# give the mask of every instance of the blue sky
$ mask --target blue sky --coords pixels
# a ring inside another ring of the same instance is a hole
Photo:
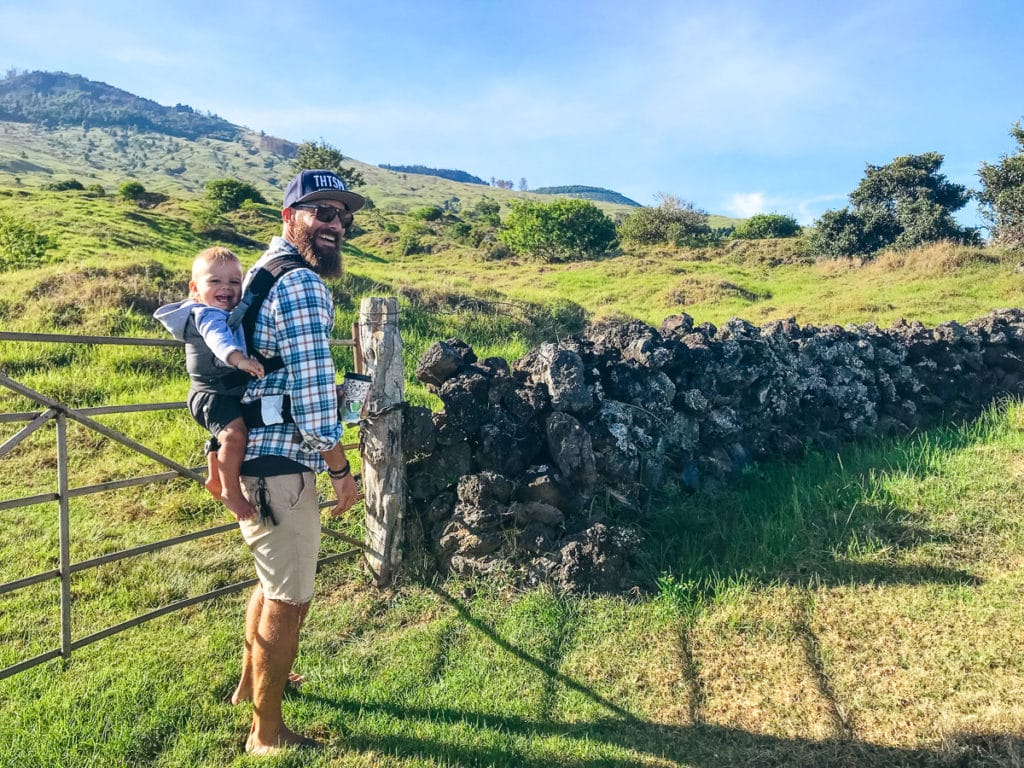
[[[844,206],[868,164],[883,165],[898,155],[937,151],[945,155],[944,173],[954,181],[976,187],[978,167],[1016,149],[1008,130],[1024,113],[1024,0],[869,0],[853,2],[773,0],[617,2],[570,0],[327,3],[213,2],[71,2],[67,0],[6,0],[0,8],[0,66],[77,73],[170,105],[180,102],[294,141],[323,139],[359,161],[462,169],[483,178],[527,179],[530,187],[581,184],[611,188],[648,205],[660,191],[676,195],[712,213],[746,216],[759,212],[784,212],[808,224],[826,209]]]

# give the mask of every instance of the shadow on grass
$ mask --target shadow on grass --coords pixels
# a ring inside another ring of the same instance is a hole
[[[348,702],[332,702],[348,712],[377,712],[401,719],[421,719],[427,722],[462,723],[469,727],[531,738],[556,737],[580,742],[581,750],[592,753],[604,746],[633,751],[634,755],[620,757],[604,754],[589,757],[562,755],[553,763],[551,756],[536,757],[506,748],[442,744],[428,738],[394,734],[377,737],[360,736],[345,738],[344,747],[412,758],[419,757],[456,765],[507,766],[511,768],[550,768],[553,764],[565,768],[635,768],[639,766],[675,764],[695,768],[734,768],[738,766],[776,766],[788,768],[821,768],[831,766],[893,768],[1016,768],[1024,758],[1024,738],[997,734],[972,734],[954,736],[945,748],[934,750],[893,747],[846,740],[813,741],[757,734],[739,729],[712,725],[676,726],[606,720],[579,723],[506,718],[459,710],[406,708]]]
[[[432,587],[432,591],[452,608],[469,624],[510,654],[541,671],[555,683],[585,696],[609,712],[608,716],[587,721],[566,721],[547,718],[512,717],[450,707],[420,707],[391,703],[336,699],[302,693],[302,698],[338,712],[336,727],[348,731],[345,721],[353,717],[382,716],[400,721],[385,734],[348,733],[341,741],[340,749],[389,754],[402,758],[424,758],[453,764],[540,768],[553,765],[552,756],[539,754],[539,750],[522,751],[508,745],[508,735],[529,739],[559,738],[566,752],[580,751],[581,756],[562,753],[553,764],[583,768],[600,766],[621,767],[673,763],[700,768],[726,768],[730,766],[966,766],[1019,767],[1024,756],[1024,739],[1017,735],[986,733],[953,735],[939,749],[915,749],[872,744],[847,737],[818,741],[753,733],[741,729],[696,722],[685,725],[669,725],[643,720],[590,688],[556,670],[551,664],[508,641],[442,588]],[[486,746],[447,742],[427,736],[405,735],[422,732],[435,724],[442,727],[461,726],[475,733],[494,732]],[[633,753],[622,757],[608,752],[621,750]]]

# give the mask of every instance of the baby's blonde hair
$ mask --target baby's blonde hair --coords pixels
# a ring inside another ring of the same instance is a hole
[[[215,246],[206,249],[198,253],[193,261],[192,270],[192,280],[196,281],[199,276],[201,268],[206,265],[222,262],[235,262],[240,263],[238,257],[230,249],[220,246]]]

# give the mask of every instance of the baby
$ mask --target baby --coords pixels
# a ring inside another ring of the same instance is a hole
[[[188,399],[189,411],[198,424],[210,431],[211,439],[208,445],[208,478],[205,485],[212,495],[220,498],[237,520],[252,519],[257,512],[242,494],[239,477],[248,437],[242,413],[240,400],[249,379],[237,371],[262,379],[265,370],[259,361],[248,357],[242,327],[231,329],[227,323],[229,313],[242,297],[242,267],[236,255],[224,247],[211,247],[199,253],[193,263],[188,299],[161,307],[153,314],[176,338],[186,342],[186,365],[191,381]]]

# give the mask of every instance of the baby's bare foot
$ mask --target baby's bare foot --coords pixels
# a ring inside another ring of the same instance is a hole
[[[206,480],[204,486],[212,496],[220,500],[222,493],[222,487],[219,479],[212,477]]]

